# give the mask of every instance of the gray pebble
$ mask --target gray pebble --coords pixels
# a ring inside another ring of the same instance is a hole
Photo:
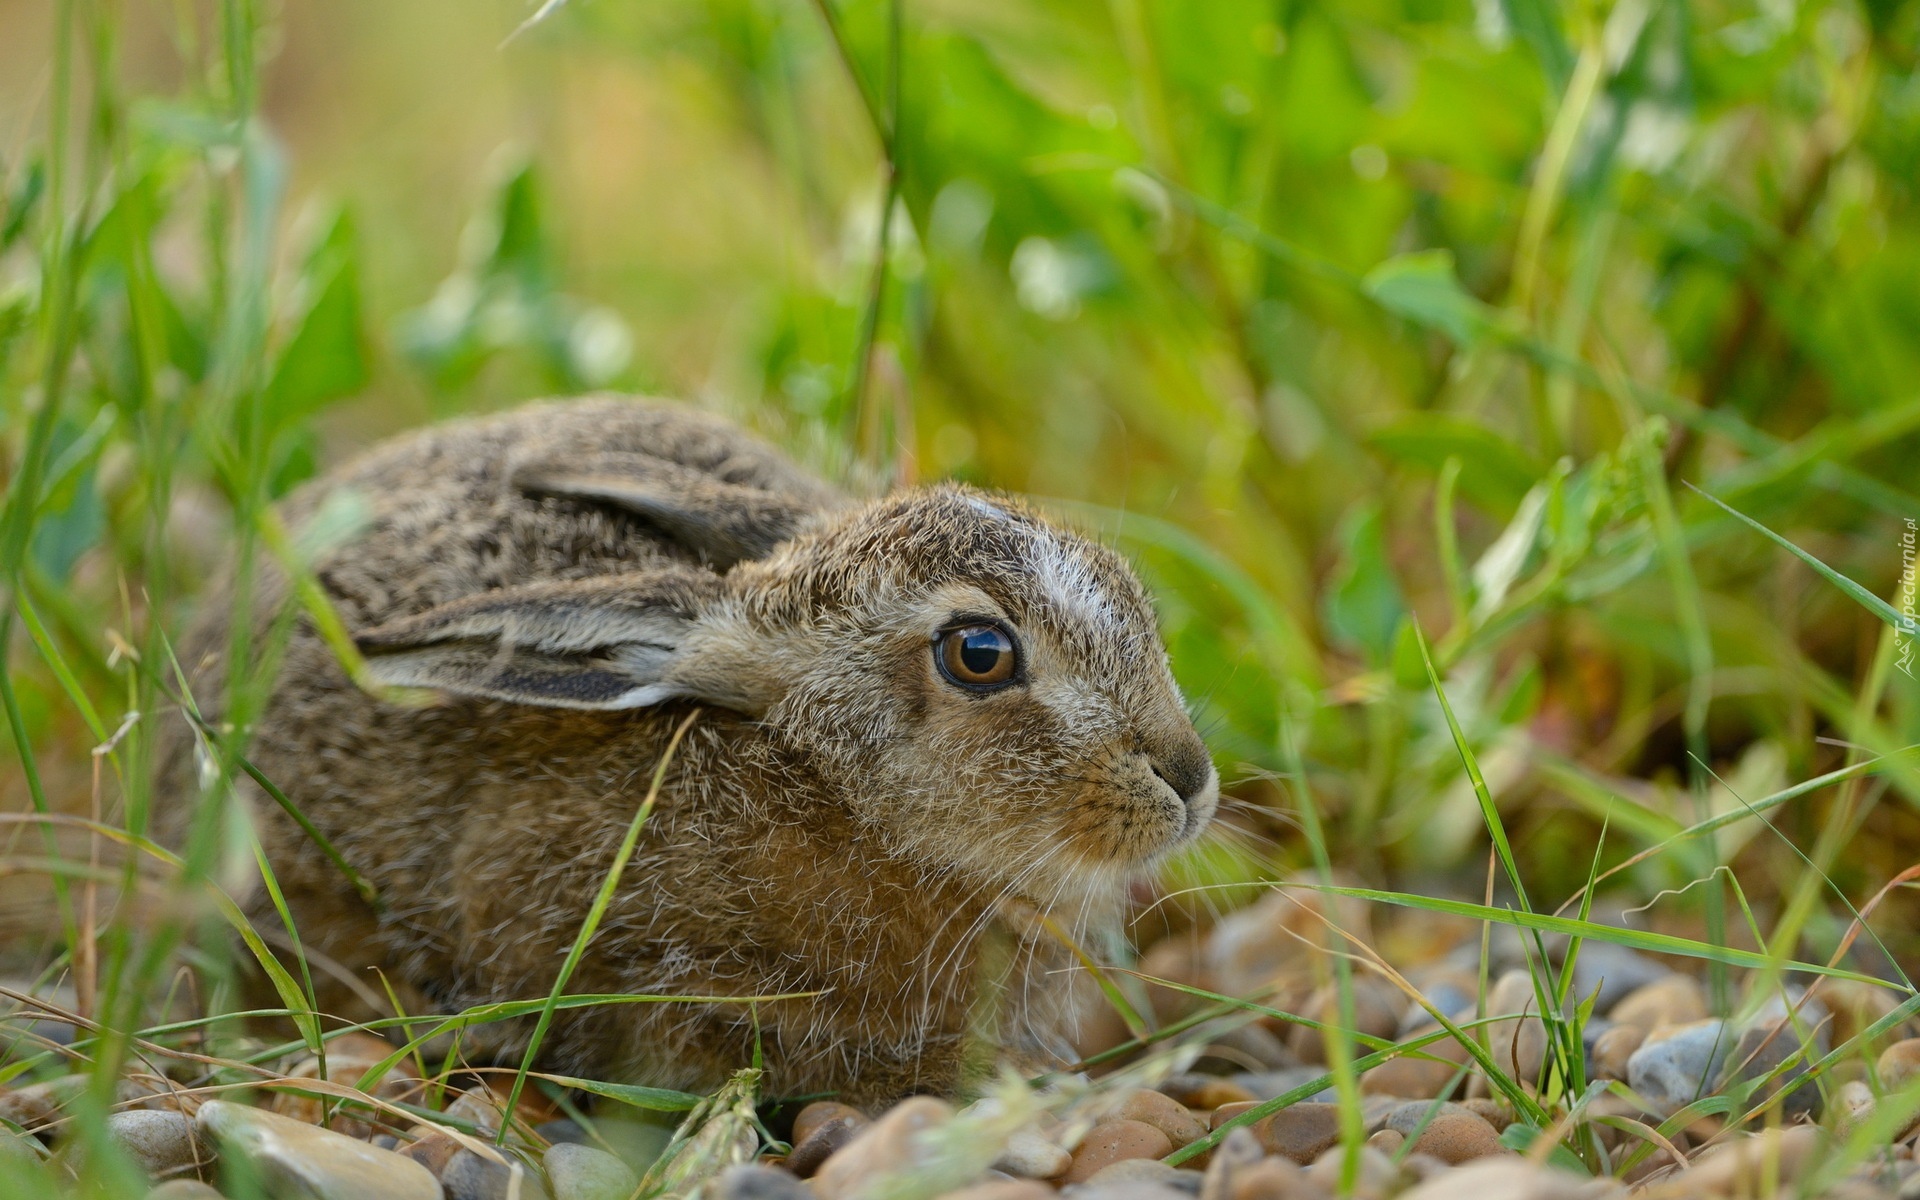
[[[219,1147],[223,1157],[242,1159],[268,1195],[300,1197],[304,1200],[443,1200],[440,1184],[426,1168],[403,1156],[328,1130],[232,1102],[208,1101],[195,1115],[200,1136]]]
[[[1711,1094],[1711,1081],[1716,1078],[1734,1047],[1735,1039],[1723,1020],[1713,1018],[1678,1026],[1667,1026],[1654,1030],[1628,1060],[1628,1085],[1663,1115],[1669,1115],[1702,1096]]]
[[[726,1171],[709,1184],[706,1194],[712,1200],[814,1200],[813,1194],[804,1183],[792,1174],[774,1167],[755,1165],[739,1165]]]
[[[625,1200],[637,1189],[639,1181],[636,1175],[616,1157],[606,1151],[579,1144],[560,1143],[553,1146],[545,1153],[543,1161],[555,1200]]]
[[[535,1127],[535,1132],[551,1144],[573,1144],[588,1145],[592,1144],[592,1139],[578,1122],[564,1118],[543,1123]]]
[[[462,1149],[449,1159],[440,1176],[445,1200],[508,1200],[515,1170],[521,1175],[519,1193],[521,1200],[548,1200],[548,1193],[535,1174],[525,1164],[515,1161],[511,1167],[484,1158],[470,1150]]]
[[[110,1114],[106,1121],[106,1131],[109,1138],[150,1176],[163,1176],[191,1170],[211,1160],[211,1155],[203,1151],[197,1139],[193,1120],[178,1112],[162,1110],[130,1110]]]

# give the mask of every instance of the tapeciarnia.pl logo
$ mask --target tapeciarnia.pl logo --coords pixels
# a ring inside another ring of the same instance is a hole
[[[1898,596],[1901,618],[1895,633],[1896,667],[1911,679],[1914,675],[1916,651],[1915,635],[1920,632],[1920,619],[1916,619],[1916,533],[1920,531],[1920,525],[1915,518],[1907,518],[1901,541],[1903,566]]]

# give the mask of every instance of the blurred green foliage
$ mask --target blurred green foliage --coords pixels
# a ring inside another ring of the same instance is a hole
[[[0,370],[9,494],[0,547],[11,727],[32,755],[6,768],[7,803],[85,808],[93,743],[167,698],[157,664],[220,551],[274,548],[270,501],[342,453],[409,423],[601,386],[670,393],[741,417],[858,489],[947,475],[1039,495],[1125,546],[1156,584],[1174,662],[1239,798],[1242,838],[1179,866],[1176,881],[1254,878],[1298,860],[1293,793],[1275,786],[1291,730],[1338,865],[1479,895],[1485,827],[1412,636],[1421,627],[1537,894],[1560,897],[1586,880],[1603,821],[1608,865],[1685,824],[1920,736],[1906,638],[1684,483],[1727,501],[1882,597],[1898,597],[1920,422],[1920,3],[1376,0],[1350,4],[1043,0],[580,0],[523,29],[517,3],[172,5],[33,0],[1,6],[0,93]],[[1848,896],[1867,895],[1912,858],[1920,777],[1904,766],[1774,814]],[[1729,860],[1763,907],[1805,868],[1753,819],[1728,826],[1705,851],[1636,866],[1636,894],[1682,884]],[[1793,919],[1816,957],[1838,944],[1842,919],[1824,894]],[[144,813],[145,726],[134,724],[114,805]],[[1660,919],[1718,922],[1717,883],[1662,903]]]

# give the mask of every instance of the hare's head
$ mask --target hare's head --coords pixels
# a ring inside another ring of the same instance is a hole
[[[362,636],[377,679],[562,708],[627,708],[687,698],[747,714],[761,737],[800,757],[900,854],[1048,902],[1054,889],[1122,877],[1200,833],[1216,807],[1218,779],[1184,708],[1143,586],[1119,556],[1008,501],[964,488],[944,486],[907,492],[827,516],[725,574],[677,569],[499,591],[431,611]]]

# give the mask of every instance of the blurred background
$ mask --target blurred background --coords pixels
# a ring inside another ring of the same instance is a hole
[[[155,671],[219,556],[272,544],[267,505],[316,471],[391,431],[552,394],[606,388],[668,395],[740,418],[857,490],[945,476],[1032,494],[1124,547],[1154,583],[1178,673],[1238,800],[1229,835],[1170,870],[1170,888],[1258,879],[1302,865],[1318,840],[1341,870],[1376,883],[1479,897],[1488,873],[1483,817],[1420,653],[1419,629],[1536,893],[1552,902],[1675,830],[1920,738],[1910,636],[1693,488],[1713,494],[1898,608],[1920,505],[1920,3],[1209,0],[575,0],[542,13],[516,1],[0,0],[0,362],[9,504],[1,538],[9,725],[0,800],[143,821],[145,725],[124,715],[166,702]],[[1830,953],[1848,914],[1920,853],[1920,774],[1902,764],[1728,824],[1611,880],[1633,904],[1704,879],[1636,920]],[[1898,956],[1913,953],[1920,905],[1898,891],[1875,919]],[[45,877],[14,877],[13,905],[47,895]]]

